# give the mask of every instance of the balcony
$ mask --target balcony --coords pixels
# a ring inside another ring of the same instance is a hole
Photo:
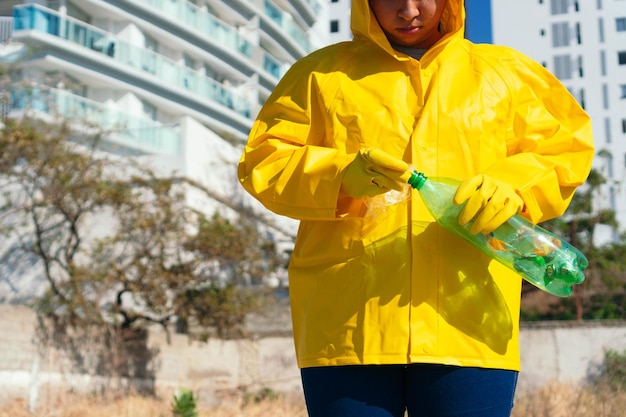
[[[263,68],[276,79],[280,79],[284,75],[284,71],[280,63],[269,54],[264,52],[263,57],[264,61]]]
[[[319,17],[322,7],[318,0],[292,0],[290,3],[298,12],[309,26],[313,26]]]
[[[144,5],[147,10],[159,12],[170,19],[178,22],[181,26],[192,29],[213,39],[223,46],[242,54],[248,58],[252,58],[253,54],[253,48],[252,44],[240,35],[235,28],[221,21],[201,8],[185,0],[134,0],[128,2]]]
[[[114,61],[123,65],[156,77],[159,83],[165,84],[171,87],[183,89],[189,94],[196,96],[200,99],[208,99],[224,106],[247,118],[251,117],[251,104],[231,88],[222,84],[217,81],[153,51],[124,41],[107,32],[51,10],[35,5],[14,7],[14,37],[26,36],[25,31],[34,31],[58,37],[82,47],[98,53]]]
[[[269,0],[264,0],[263,5],[263,11],[265,15],[279,27],[288,34],[289,38],[296,42],[296,43],[306,53],[311,52],[312,47],[305,32],[293,22],[291,16],[284,12]]]
[[[67,120],[73,120],[86,126],[95,125],[104,131],[106,140],[110,143],[146,153],[171,154],[178,154],[181,140],[179,127],[164,126],[152,120],[133,116],[124,112],[74,94],[65,90],[61,90],[37,84],[28,86],[15,84],[10,89],[10,100],[8,108],[9,112],[27,110],[37,113],[50,116],[59,116]]]
[[[13,33],[13,19],[9,17],[0,17],[0,44],[7,42],[11,39],[12,31]]]

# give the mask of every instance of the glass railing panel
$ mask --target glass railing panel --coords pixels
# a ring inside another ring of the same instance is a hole
[[[316,15],[319,15],[320,9],[321,11],[321,6],[319,2],[316,0],[306,0],[306,2],[312,9]]]
[[[283,27],[292,38],[307,52],[311,52],[311,46],[307,36],[293,21],[289,20],[285,20]]]
[[[266,0],[264,2],[264,11],[266,15],[278,25],[282,27],[283,22],[282,21],[283,19],[283,15],[281,10],[276,6],[272,3]]]
[[[59,24],[60,18],[55,15],[31,6],[26,7],[16,7],[13,12],[14,22],[14,31],[32,29],[59,36]]]
[[[10,40],[13,32],[13,17],[8,17],[0,16],[0,44],[4,43]]]
[[[280,78],[282,74],[281,73],[281,69],[279,62],[266,53],[264,55],[264,68],[265,70],[276,78]]]
[[[11,88],[11,98],[10,109],[15,110],[31,110],[62,117],[87,124],[97,125],[106,132],[108,131],[127,146],[149,148],[155,151],[174,154],[178,153],[180,149],[180,129],[169,126],[162,126],[152,120],[137,117],[76,95],[66,91],[42,86],[38,86],[26,88],[15,86]]]
[[[54,12],[41,9],[35,6],[30,5],[23,7],[16,7],[13,12],[16,17],[15,30],[22,30],[33,29],[57,36],[100,53],[105,54],[122,64],[127,65],[135,69],[152,74],[165,83],[173,86],[186,89],[192,94],[199,94],[198,90],[192,86],[201,81],[209,84],[218,82],[152,51],[120,40],[107,33],[88,26],[67,17],[62,18]],[[222,104],[232,102],[238,105],[227,106],[248,118],[250,114],[250,104],[234,92],[231,88],[227,88],[227,93],[217,93],[210,95],[202,95],[202,97],[216,101]],[[223,100],[224,95],[233,96],[232,100]]]
[[[267,16],[279,26],[307,52],[311,52],[311,46],[307,36],[304,31],[295,24],[291,19],[284,16],[284,12],[269,0],[264,0],[264,14]]]
[[[205,34],[214,39],[219,39],[220,44],[243,54],[251,59],[253,49],[252,44],[240,35],[235,28],[221,21],[203,9],[185,0],[134,0],[137,2],[146,4],[161,11],[168,16],[180,22],[183,26],[192,28],[197,31]]]

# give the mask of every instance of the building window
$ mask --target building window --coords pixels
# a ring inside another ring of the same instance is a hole
[[[604,121],[605,139],[607,144],[608,144],[612,143],[611,128],[611,122],[610,118],[606,117],[605,117]]]
[[[598,21],[599,39],[600,43],[604,43],[604,28],[603,19],[601,18],[600,17]]]
[[[622,133],[626,133],[626,119],[622,119]]]
[[[183,53],[183,63],[187,68],[194,69],[196,68],[196,63],[194,59],[190,56],[185,53]]]
[[[154,38],[144,33],[144,48],[152,51],[157,52],[159,51],[159,46],[158,41]]]
[[[600,59],[601,75],[605,76],[607,75],[606,60],[606,52],[603,50],[601,50],[600,53]]]
[[[568,12],[569,2],[569,0],[551,0],[551,11],[552,15],[565,14]]]
[[[570,35],[569,30],[569,26],[567,22],[563,22],[561,23],[556,23],[552,24],[552,35],[553,33],[552,46],[555,47],[569,46]]]
[[[576,36],[577,42],[579,45],[582,44],[582,39],[581,28],[580,23],[576,23]]]
[[[143,100],[141,100],[142,110],[144,115],[148,118],[155,121],[158,119],[158,112],[157,107]]]
[[[609,91],[608,86],[606,83],[602,85],[602,95],[603,109],[608,109],[609,107]]]
[[[597,8],[598,10],[602,10],[602,0],[597,0]]]
[[[626,99],[626,84],[622,84],[621,86],[620,84],[620,99]]]
[[[337,20],[331,20],[330,23],[330,31],[331,33],[335,33],[339,32],[339,21]]]
[[[615,210],[616,206],[616,191],[614,187],[610,187],[609,190],[609,200],[610,208],[611,210]]]
[[[621,65],[626,65],[626,51],[619,51],[618,54],[618,64]]]
[[[616,29],[618,32],[622,32],[626,31],[626,17],[622,17],[620,18],[616,18]]]
[[[581,89],[579,95],[579,102],[580,106],[584,109],[586,109],[586,105],[585,90],[583,89]]]
[[[584,77],[583,58],[582,55],[581,57],[580,55],[578,58],[578,67],[579,77],[582,78]]]
[[[570,55],[559,55],[554,57],[554,75],[561,80],[568,80],[572,78],[572,66],[571,59]]]

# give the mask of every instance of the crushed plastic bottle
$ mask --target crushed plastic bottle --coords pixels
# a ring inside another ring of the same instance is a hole
[[[390,190],[385,193],[372,197],[367,198],[365,201],[367,208],[366,217],[372,217],[385,216],[389,207],[396,205],[408,199],[410,195],[410,187],[407,185],[403,190]]]
[[[464,205],[457,205],[452,202],[460,181],[448,178],[437,178],[429,179],[422,173],[414,170],[408,182],[413,188],[418,190],[425,204],[432,215],[441,226],[472,244],[486,254],[516,272],[533,285],[551,294],[561,297],[567,297],[572,294],[573,286],[584,281],[584,270],[588,265],[588,260],[578,249],[545,229],[532,223],[520,215],[516,215],[488,235],[480,233],[475,235],[470,232],[472,222],[462,226],[458,223],[458,216]]]

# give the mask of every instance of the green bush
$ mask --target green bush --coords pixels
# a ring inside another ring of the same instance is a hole
[[[191,390],[185,389],[180,389],[176,395],[175,393],[172,405],[172,412],[175,417],[196,417],[199,415],[196,411],[196,398]]]
[[[604,361],[602,367],[602,372],[600,378],[603,382],[605,382],[612,388],[618,390],[626,390],[626,350],[620,353],[612,349],[605,352]]]
[[[249,404],[256,403],[260,403],[264,401],[273,401],[279,399],[281,396],[270,388],[265,387],[255,392],[249,392],[245,389],[242,390],[243,398],[243,405],[245,406]]]

